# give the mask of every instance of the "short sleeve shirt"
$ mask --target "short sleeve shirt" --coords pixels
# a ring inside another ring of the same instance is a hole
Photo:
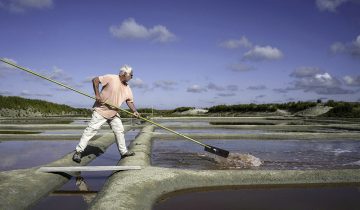
[[[109,104],[113,105],[117,107],[120,107],[124,101],[128,101],[133,102],[133,95],[130,86],[128,85],[123,84],[120,80],[119,75],[107,74],[108,75],[98,76],[99,80],[102,85],[102,89],[100,93],[101,100]],[[117,110],[106,105],[98,104],[100,103],[95,102],[94,106],[94,110],[98,112],[99,114],[108,119],[112,118],[117,114]]]

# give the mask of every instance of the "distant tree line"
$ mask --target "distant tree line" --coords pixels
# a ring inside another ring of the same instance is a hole
[[[306,102],[300,101],[294,102],[290,102],[278,104],[273,103],[265,104],[248,104],[226,105],[219,105],[208,108],[210,114],[213,113],[223,113],[227,112],[232,113],[240,113],[263,112],[274,112],[279,109],[294,113],[308,109],[317,105],[333,107],[330,111],[320,116],[323,117],[360,117],[360,102],[347,102],[330,100],[325,103],[320,100],[315,101],[317,102]],[[143,116],[174,116],[178,113],[193,109],[195,107],[179,107],[172,110],[161,110],[145,108],[146,109],[138,109],[139,113],[143,113]]]
[[[360,116],[360,103],[358,102],[347,102],[339,101],[337,102],[333,100],[330,100],[324,105],[329,106],[334,108],[331,110],[323,115],[325,117],[342,117],[359,118]]]
[[[279,109],[288,111],[291,113],[295,113],[315,106],[318,104],[325,106],[333,107],[330,111],[322,115],[324,117],[351,117],[355,118],[360,117],[360,102],[347,102],[330,100],[325,103],[322,103],[321,100],[317,100],[317,102],[304,102],[300,101],[296,102],[291,102],[279,104],[249,104],[227,105],[220,105],[214,106],[209,108],[209,113],[234,112],[273,112]]]
[[[273,112],[277,110],[277,109],[281,109],[286,110],[290,112],[295,112],[299,111],[304,110],[311,107],[316,106],[317,102],[302,102],[298,101],[300,102],[291,102],[280,104],[255,104],[253,103],[249,104],[227,105],[220,105],[214,106],[209,108],[209,113],[226,112]]]
[[[34,112],[39,112],[44,114],[45,115],[61,115],[65,114],[84,115],[89,115],[91,112],[91,110],[82,108],[74,108],[67,105],[54,103],[36,99],[28,99],[20,97],[14,96],[1,96],[0,94],[0,109],[8,109],[23,110],[27,110],[31,109]]]
[[[182,112],[190,110],[195,109],[195,107],[179,107],[177,108],[176,108],[172,111],[173,113],[176,112]]]
[[[268,104],[253,104],[219,105],[208,108],[209,113],[236,112],[244,113],[255,112],[273,112],[279,109],[288,111],[294,113],[313,107],[319,104],[326,106],[333,107],[330,111],[322,115],[324,117],[351,117],[360,118],[360,102],[347,102],[330,100],[323,104],[320,99],[316,102],[304,102],[300,101],[296,102],[291,102],[279,104],[272,103]],[[72,115],[91,116],[91,110],[82,108],[74,108],[67,105],[54,103],[35,99],[30,99],[14,96],[0,96],[0,109],[29,110],[42,113],[45,115],[66,115],[70,114]],[[172,110],[163,110],[147,108],[141,108],[137,111],[142,114],[143,117],[162,116],[175,116],[179,113],[189,110],[194,109],[194,107],[179,107]],[[132,116],[123,112],[120,113],[122,117],[132,117]]]

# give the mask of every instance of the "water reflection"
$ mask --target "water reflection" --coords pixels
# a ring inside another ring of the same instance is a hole
[[[74,148],[78,141],[76,138],[74,141],[70,140],[44,141],[46,140],[16,141],[6,141],[0,142],[0,171],[28,168],[50,163],[51,162],[61,158],[65,155],[74,150]],[[116,164],[120,157],[119,153],[116,147],[116,144],[113,144],[105,153],[94,160],[91,164],[108,165]],[[127,146],[134,139],[137,134],[139,129],[129,131],[125,135]]]
[[[82,134],[84,130],[85,129],[80,129],[82,130],[47,130],[42,132],[41,134],[75,134],[73,135],[77,134],[82,135]],[[100,129],[97,134],[104,134],[112,131],[109,129]]]
[[[0,120],[0,124],[71,124],[74,120],[75,119],[69,118],[70,119],[64,118],[26,118],[22,119],[2,119]]]
[[[333,210],[344,209],[360,209],[360,204],[359,200],[360,192],[356,186],[350,187],[326,187],[318,188],[314,187],[292,188],[249,189],[229,189],[221,190],[201,191],[181,192],[166,195],[158,201],[153,208],[155,210],[165,210],[169,209],[174,210],[181,209],[203,209],[212,210],[225,209],[229,210],[246,209],[288,210],[319,209]]]
[[[74,145],[76,145],[76,141],[5,141],[1,142],[0,151],[0,170],[2,171],[7,170],[22,169],[36,166],[46,164],[50,162],[54,161],[62,157],[74,149]]]
[[[258,134],[263,133],[266,131],[260,130],[250,130],[232,129],[226,129],[220,128],[222,129],[217,129],[211,128],[213,129],[175,129],[175,131],[176,131],[183,134],[195,134],[193,133],[200,134]],[[155,132],[170,133],[172,132],[168,131],[167,131],[163,129],[155,129]]]
[[[101,190],[106,180],[113,172],[111,171],[100,171],[98,172],[83,172],[78,174],[77,177],[74,177],[68,182],[59,189],[58,188],[58,192],[72,192],[72,194],[65,196],[60,196],[56,194],[45,198],[32,208],[33,210],[52,209],[74,209],[78,210],[87,209],[89,204],[96,195],[95,193]],[[106,152],[99,156],[90,163],[89,166],[98,166],[117,165],[121,157],[117,148],[116,144],[112,144],[109,148],[107,148]],[[135,138],[139,131],[138,129],[128,131],[125,135],[126,143],[128,146],[132,140]],[[76,145],[76,141],[72,146]]]
[[[83,192],[87,192],[91,190],[90,189],[86,182],[85,181],[83,177],[79,176],[77,177],[76,178],[76,185],[79,189],[79,190]],[[88,194],[84,193],[86,194],[82,194],[83,200],[84,198],[85,203],[89,204],[96,196],[95,194]]]
[[[209,122],[205,121],[182,121],[184,122],[178,121],[162,121],[156,120],[158,121],[154,121],[164,126],[169,126],[182,125],[186,124],[187,125],[209,125]]]

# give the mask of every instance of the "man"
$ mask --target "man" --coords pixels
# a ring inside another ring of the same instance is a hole
[[[85,149],[90,139],[95,135],[102,125],[106,122],[109,124],[115,135],[117,146],[122,158],[135,155],[135,153],[127,150],[124,135],[124,129],[119,115],[115,106],[120,107],[124,100],[137,118],[140,116],[135,107],[133,101],[133,95],[128,83],[133,78],[133,69],[129,66],[125,65],[120,68],[119,75],[108,74],[103,76],[95,77],[92,81],[96,99],[93,108],[92,118],[87,127],[84,131],[79,143],[76,147],[76,151],[73,157],[73,161],[80,163],[82,155],[81,154]],[[102,86],[101,92],[99,94],[99,86],[100,82]]]

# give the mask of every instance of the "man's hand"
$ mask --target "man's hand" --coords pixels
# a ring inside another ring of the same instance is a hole
[[[140,116],[140,114],[136,111],[132,114],[136,117],[139,118]]]
[[[103,102],[100,96],[98,95],[95,96],[97,102],[101,104],[103,103]]]

